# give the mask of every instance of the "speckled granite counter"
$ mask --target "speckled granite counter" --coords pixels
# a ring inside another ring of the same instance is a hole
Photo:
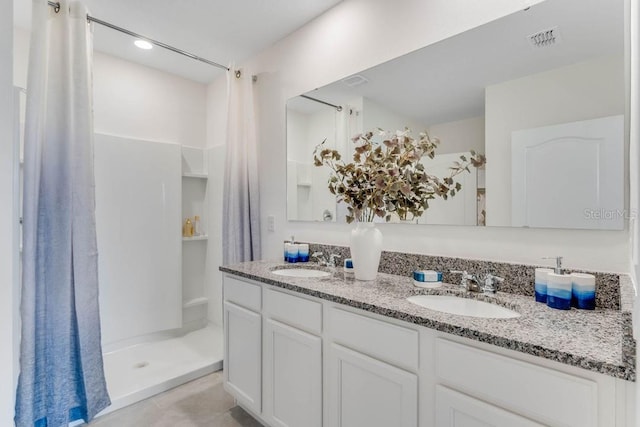
[[[600,309],[593,311],[576,310],[564,311],[550,309],[546,305],[534,302],[531,297],[510,293],[498,292],[495,297],[461,292],[454,285],[432,290],[417,288],[409,277],[380,273],[374,282],[362,282],[354,280],[352,275],[345,275],[341,268],[324,270],[332,272],[331,276],[322,278],[298,278],[279,276],[270,272],[275,269],[302,266],[270,261],[257,261],[220,267],[221,271],[293,291],[412,323],[455,335],[468,338],[590,370],[630,381],[635,381],[635,342],[632,337],[631,316],[633,289],[630,280],[625,276],[620,276],[620,310]],[[406,301],[407,297],[412,295],[458,293],[471,298],[493,298],[496,303],[518,311],[522,316],[515,319],[486,319],[455,315],[429,310]],[[312,262],[303,266],[309,268],[318,268]]]

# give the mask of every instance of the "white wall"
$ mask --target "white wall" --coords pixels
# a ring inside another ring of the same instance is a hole
[[[307,139],[309,120],[309,115],[298,111],[290,110],[287,113],[286,121],[287,129],[287,150],[288,160],[299,162],[310,159],[308,148]]]
[[[0,237],[0,295],[0,425],[13,425],[14,391],[14,313],[18,308],[14,306],[14,286],[13,243],[14,229],[12,196],[13,192],[13,105],[12,101],[13,85],[13,72],[11,67],[13,46],[12,22],[13,14],[13,4],[11,0],[1,0],[0,5],[1,12],[0,17]]]
[[[209,178],[207,182],[207,199],[209,200],[208,225],[207,231],[209,235],[207,246],[206,280],[204,292],[209,301],[207,319],[222,326],[222,298],[221,273],[218,269],[222,262],[222,221],[223,173],[225,161],[225,148],[222,144],[208,148],[205,152],[208,157]]]
[[[449,122],[431,125],[428,129],[431,136],[440,138],[440,144],[437,150],[437,154],[442,154],[466,152],[473,150],[479,153],[485,153],[485,117],[481,116]]]
[[[428,126],[424,123],[420,123],[405,116],[399,114],[375,102],[368,98],[364,97],[362,110],[363,120],[363,132],[371,131],[375,133],[376,129],[380,128],[388,132],[394,132],[408,128],[412,131],[412,136],[417,137],[420,132],[424,131]]]
[[[206,118],[207,98],[206,86],[174,75],[130,62],[108,55],[97,52],[94,55],[94,126],[95,132],[130,138],[179,144],[193,147],[204,148],[207,140],[207,122]],[[25,30],[15,29],[15,76],[14,81],[17,86],[26,87],[29,35]]]
[[[488,161],[486,169],[486,186],[487,225],[500,225],[511,224],[511,135],[512,131],[609,116],[624,114],[625,104],[624,58],[620,56],[607,56],[545,72],[532,75],[487,87],[485,103],[486,125],[486,153]]]
[[[311,205],[310,210],[310,216],[306,217],[300,216],[299,219],[311,219],[315,221],[321,221],[323,212],[329,210],[335,219],[336,213],[336,206],[335,197],[331,195],[327,188],[327,183],[329,172],[326,168],[313,167],[312,154],[316,146],[326,139],[325,147],[330,148],[336,148],[338,141],[338,121],[344,118],[343,114],[339,113],[334,108],[327,108],[307,117],[309,118],[306,139],[306,151],[299,160],[302,164],[298,171],[304,181],[305,175],[310,177],[312,187],[308,189],[300,188],[301,193],[309,192]]]
[[[109,351],[125,346],[134,338],[182,326],[182,300],[181,271],[182,239],[180,230],[182,214],[181,191],[182,182],[181,147],[176,145],[103,135],[98,133],[95,137],[96,228],[99,256],[98,263],[103,349]],[[184,271],[195,275],[201,270],[200,283],[204,282],[204,268],[191,268],[185,263]],[[114,175],[114,166],[118,172]]]
[[[317,146],[325,140],[324,147],[333,149],[342,144],[345,137],[341,131],[344,126],[339,123],[347,118],[344,111],[340,113],[332,108],[322,108],[312,113],[303,113],[289,109],[286,120],[287,132],[288,181],[287,190],[287,200],[288,218],[292,220],[322,221],[324,211],[329,210],[335,219],[336,211],[335,197],[331,195],[327,188],[329,169],[314,167],[312,154]],[[302,182],[309,182],[312,186],[302,185],[297,185]]]
[[[225,157],[225,146],[227,119],[227,84],[226,75],[207,86],[206,99],[206,145],[209,156],[209,179],[207,183],[209,204],[209,239],[207,243],[207,280],[205,288],[205,296],[209,297],[208,312],[208,320],[218,324],[222,325],[222,275],[218,268],[222,263],[222,228],[223,184]]]
[[[338,224],[286,222],[286,195],[284,191],[286,163],[285,104],[287,99],[345,77],[377,64],[529,6],[537,1],[489,0],[481,2],[471,2],[464,0],[406,0],[400,3],[381,0],[346,0],[246,63],[258,77],[257,87],[259,123],[261,204],[263,222],[270,214],[276,217],[276,232],[269,232],[263,223],[263,257],[276,259],[281,257],[283,239],[293,233],[296,239],[348,245],[348,232],[352,226]],[[542,255],[565,255],[567,267],[628,272],[628,231],[614,232],[439,226],[393,225],[381,225],[385,240],[384,249],[412,252],[540,264]],[[219,120],[210,114],[209,121]]]
[[[309,119],[307,114],[292,110],[288,110],[286,119],[287,133],[287,211],[288,209],[287,218],[294,220],[302,219],[311,220],[311,206],[310,187],[298,188],[299,174],[309,169],[309,168],[299,164],[302,162],[308,163],[310,159],[307,139]]]

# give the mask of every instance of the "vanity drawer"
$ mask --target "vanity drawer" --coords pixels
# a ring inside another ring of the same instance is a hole
[[[597,383],[561,372],[440,338],[436,342],[436,373],[439,378],[439,382],[473,396],[549,425],[576,426],[585,427],[596,426],[598,421]]]
[[[296,327],[320,335],[322,328],[322,306],[320,303],[274,290],[268,289],[264,293],[264,313],[270,317]]]
[[[261,286],[241,280],[229,275],[225,275],[224,280],[224,300],[232,302],[249,309],[256,311],[261,311]]]
[[[399,367],[413,371],[417,371],[419,354],[418,347],[418,331],[399,326],[332,307],[329,314],[329,327],[331,339],[335,342],[361,352]]]

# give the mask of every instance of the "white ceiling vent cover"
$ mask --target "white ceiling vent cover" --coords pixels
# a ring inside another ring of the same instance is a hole
[[[346,78],[342,80],[343,83],[350,87],[354,87],[368,82],[368,80],[364,77],[360,75],[355,75]]]
[[[527,36],[527,38],[532,46],[535,48],[540,48],[549,47],[560,43],[561,39],[559,30],[557,26],[552,28],[540,31]]]

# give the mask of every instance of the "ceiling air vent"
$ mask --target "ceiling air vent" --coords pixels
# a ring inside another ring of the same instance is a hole
[[[540,48],[549,47],[558,44],[561,40],[559,31],[558,27],[554,27],[549,29],[543,30],[527,36],[527,38],[531,44],[535,48]]]
[[[343,83],[350,87],[354,87],[368,82],[368,80],[364,77],[360,75],[354,75],[349,77],[342,80]]]

